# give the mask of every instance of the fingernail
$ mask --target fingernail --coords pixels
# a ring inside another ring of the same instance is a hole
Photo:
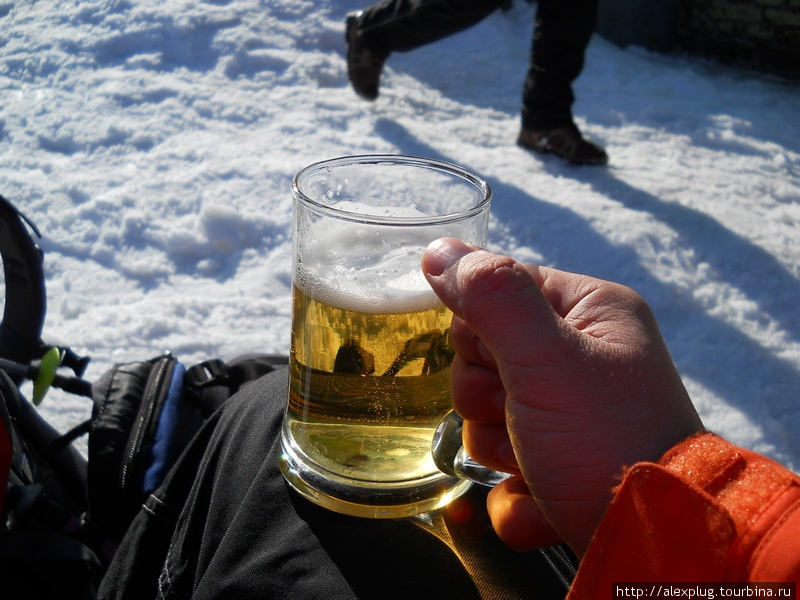
[[[434,241],[429,244],[423,257],[422,266],[428,275],[435,277],[443,273],[461,258],[471,252],[470,248],[462,242],[453,238],[442,238]]]

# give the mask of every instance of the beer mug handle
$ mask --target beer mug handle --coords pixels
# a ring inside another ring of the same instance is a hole
[[[471,480],[482,485],[493,487],[511,476],[511,474],[492,470],[474,461],[465,451],[462,441],[462,435],[463,419],[451,409],[441,420],[434,433],[432,444],[432,454],[434,462],[439,469],[445,473],[452,476]]]

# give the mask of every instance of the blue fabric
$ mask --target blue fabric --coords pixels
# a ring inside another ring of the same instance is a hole
[[[178,427],[185,371],[184,365],[177,361],[174,369],[166,397],[163,404],[152,445],[152,461],[145,471],[143,485],[144,494],[149,494],[160,485],[172,463],[171,451]]]

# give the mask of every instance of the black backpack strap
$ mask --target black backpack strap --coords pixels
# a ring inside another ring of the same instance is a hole
[[[2,258],[5,280],[5,304],[3,318],[0,324],[0,356],[23,364],[40,356],[41,336],[46,310],[46,297],[43,266],[43,256],[31,233],[41,238],[40,234],[33,223],[0,195],[0,254]]]
[[[0,255],[3,265],[5,284],[5,297],[3,317],[0,323],[0,360],[11,361],[0,365],[18,385],[25,377],[35,379],[35,368],[31,372],[30,363],[42,357],[52,347],[42,342],[41,337],[46,311],[46,294],[43,264],[43,252],[35,240],[42,237],[36,225],[7,200],[0,195]],[[63,347],[58,349],[61,355],[61,365],[70,368],[79,378],[83,374],[90,359],[78,355],[68,347]],[[75,387],[72,381],[59,376],[57,383],[64,383],[69,391],[86,395],[84,389]],[[14,362],[20,368],[13,368]]]
[[[206,360],[187,369],[184,384],[198,408],[206,417],[215,411],[231,396],[245,386],[279,367],[288,365],[288,356],[271,354],[250,354],[240,356],[230,361],[223,361],[219,359]]]

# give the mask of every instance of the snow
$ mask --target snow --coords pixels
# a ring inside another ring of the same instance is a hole
[[[575,89],[577,122],[588,136],[606,146],[611,158],[608,168],[578,168],[516,147],[522,79],[526,71],[534,8],[524,2],[440,43],[389,58],[376,103],[360,101],[347,84],[343,23],[346,12],[362,7],[356,0],[73,1],[0,3],[0,192],[30,217],[42,231],[49,304],[43,339],[93,357],[86,378],[95,379],[115,362],[148,358],[168,349],[188,365],[216,355],[228,359],[247,352],[287,353],[289,340],[291,177],[309,162],[350,154],[399,153],[446,159],[487,178],[494,191],[489,248],[518,258],[615,280],[636,288],[653,307],[674,359],[708,428],[800,470],[800,141],[798,84],[721,66],[696,57],[617,47],[595,35]],[[89,416],[89,401],[53,390],[39,409],[62,430]]]

